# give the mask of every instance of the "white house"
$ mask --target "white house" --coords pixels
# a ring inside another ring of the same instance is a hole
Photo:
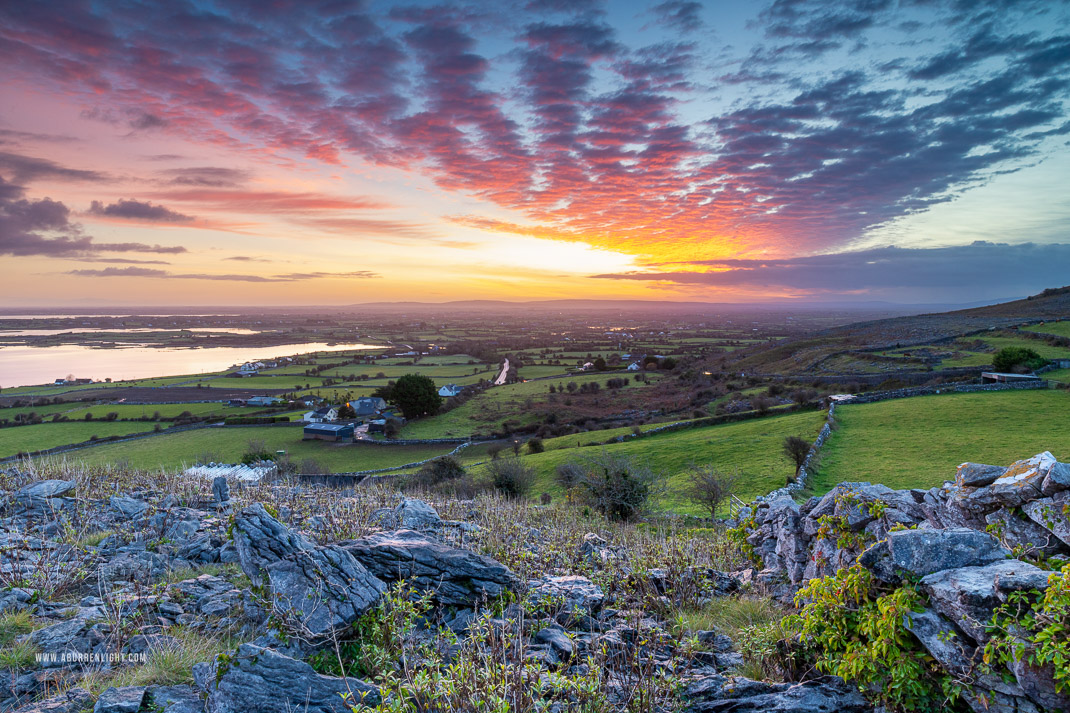
[[[453,384],[449,384],[442,387],[437,391],[439,395],[444,398],[449,398],[457,395],[463,391],[463,387]]]
[[[638,371],[640,370],[640,366],[638,362],[633,362],[627,366],[627,370],[630,371]]]
[[[319,423],[332,422],[338,420],[338,409],[335,407],[326,407],[307,412],[303,416],[304,421],[312,423]]]
[[[582,365],[581,370],[584,371],[588,371],[594,368],[594,364],[591,362],[587,362]]]

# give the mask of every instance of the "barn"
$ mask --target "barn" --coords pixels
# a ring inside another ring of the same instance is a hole
[[[314,423],[305,426],[303,430],[303,439],[308,440],[314,440],[339,441],[352,440],[354,436],[354,424],[349,424]]]

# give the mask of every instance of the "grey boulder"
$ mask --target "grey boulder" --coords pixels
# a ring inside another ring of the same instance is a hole
[[[312,635],[321,635],[350,624],[374,606],[385,589],[385,584],[371,573],[347,551],[337,545],[318,547],[302,536],[289,530],[257,503],[243,510],[234,522],[234,540],[243,572],[257,585],[268,585],[275,609],[298,619]]]
[[[379,579],[389,582],[403,580],[418,589],[431,592],[434,600],[443,605],[472,606],[486,599],[494,599],[519,586],[519,579],[505,566],[493,559],[467,550],[451,547],[412,530],[400,530],[395,532],[379,533],[358,540],[341,543],[343,548]]]
[[[317,674],[308,663],[291,658],[271,649],[259,647],[252,644],[242,644],[230,662],[217,664],[215,677],[207,676],[205,670],[197,671],[202,682],[206,679],[209,692],[207,707],[208,713],[290,713],[295,710],[310,713],[351,713],[353,704],[361,700],[368,705],[375,706],[382,700],[376,688],[357,678],[337,678]]]

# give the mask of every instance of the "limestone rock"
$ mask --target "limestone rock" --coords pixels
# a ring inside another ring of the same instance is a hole
[[[987,641],[986,626],[994,610],[1009,592],[1034,588],[1043,589],[1047,586],[1049,573],[1030,564],[1013,559],[1004,560],[980,567],[966,567],[941,571],[924,577],[921,581],[922,590],[929,595],[932,606],[942,615],[955,623],[974,641],[980,643]]]
[[[828,677],[796,684],[772,684],[740,678],[725,679],[720,676],[712,676],[694,683],[684,692],[684,699],[691,703],[685,710],[689,713],[870,713],[872,709],[855,689],[836,677]]]
[[[418,589],[433,591],[433,597],[438,603],[447,605],[472,606],[486,599],[493,599],[519,586],[520,581],[508,568],[491,558],[467,550],[451,547],[412,530],[400,530],[395,532],[379,533],[358,540],[339,543],[343,548],[374,575],[388,583],[403,579]]]
[[[146,687],[129,686],[127,687],[110,688],[102,692],[93,708],[93,713],[138,713],[145,699]]]
[[[217,664],[222,667],[216,673],[218,680],[209,676],[207,684],[209,691],[207,709],[208,713],[290,713],[295,710],[310,713],[350,713],[353,702],[347,703],[343,696],[351,693],[373,707],[380,702],[380,694],[376,688],[357,678],[337,678],[317,674],[309,664],[289,657],[271,649],[259,647],[252,644],[243,644],[229,663]]]
[[[397,526],[402,529],[421,531],[437,531],[442,525],[442,521],[437,511],[430,505],[420,500],[405,498],[394,510]]]
[[[375,605],[385,589],[385,584],[371,573],[346,550],[336,545],[320,547],[315,546],[305,538],[291,531],[274,518],[258,503],[247,508],[234,520],[234,539],[243,571],[254,583],[269,586],[275,605],[296,615],[312,634],[319,635],[350,624]]]
[[[902,572],[921,577],[944,570],[980,566],[1005,559],[1011,554],[992,535],[964,528],[954,528],[943,530],[924,529],[902,530],[888,533],[887,541],[891,565],[897,573]]]
[[[528,598],[537,604],[545,600],[553,602],[553,606],[562,605],[566,611],[574,613],[582,611],[592,615],[599,613],[605,601],[605,595],[599,587],[584,576],[548,576],[529,582]]]
[[[1024,505],[1022,509],[1032,521],[1049,532],[1066,545],[1070,545],[1070,491],[1063,491],[1051,497],[1037,499]]]

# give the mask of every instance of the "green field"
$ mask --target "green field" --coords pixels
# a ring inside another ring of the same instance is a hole
[[[1044,324],[1020,328],[1024,330],[1046,334],[1050,334],[1067,337],[1070,337],[1070,321],[1060,321],[1056,322],[1048,322]]]
[[[547,452],[522,456],[523,461],[536,468],[539,476],[534,493],[548,492],[556,497],[563,494],[554,479],[556,466],[571,461],[581,462],[600,455],[603,450],[609,454],[631,458],[662,476],[666,491],[658,505],[681,513],[702,514],[702,510],[682,496],[687,484],[687,472],[692,465],[710,465],[726,471],[738,471],[741,475],[737,496],[749,500],[783,486],[794,469],[780,451],[785,436],[797,435],[810,440],[816,437],[825,420],[824,412],[810,411],[713,426],[700,427],[655,434],[638,439],[608,445],[576,448],[557,448],[554,439],[546,440]],[[609,438],[610,431],[595,431],[568,437],[575,442],[583,443]]]
[[[35,412],[47,421],[53,414],[60,413],[72,420],[81,420],[88,413],[99,419],[110,413],[117,413],[120,419],[152,418],[158,412],[162,418],[174,418],[185,412],[195,416],[217,415],[222,416],[245,415],[264,411],[264,407],[232,407],[219,402],[213,403],[131,404],[97,404],[75,403],[53,404],[35,407],[27,407],[0,409],[0,419],[12,419],[19,414],[27,414]]]
[[[249,441],[262,440],[269,451],[285,450],[295,462],[311,457],[334,472],[355,471],[394,467],[448,453],[454,445],[382,446],[367,443],[339,444],[321,441],[303,441],[300,426],[210,428],[157,436],[127,443],[107,444],[76,451],[67,455],[68,460],[104,464],[124,460],[139,468],[177,467],[194,464],[202,455],[211,454],[213,460],[236,463],[248,448]]]
[[[29,452],[87,441],[94,435],[102,438],[106,437],[152,431],[156,424],[149,422],[71,422],[53,424],[49,423],[26,426],[14,426],[0,429],[0,458],[13,456],[21,452]]]
[[[1040,374],[1041,378],[1051,381],[1063,383],[1070,382],[1070,368],[1066,369],[1058,369]]]
[[[966,461],[1002,465],[1048,450],[1061,460],[1070,459],[1070,393],[1059,390],[1043,390],[934,395],[839,407],[836,412],[838,427],[822,449],[821,464],[811,484],[816,493],[826,492],[840,481],[866,481],[882,483],[894,488],[929,488],[954,479],[957,466]]]

